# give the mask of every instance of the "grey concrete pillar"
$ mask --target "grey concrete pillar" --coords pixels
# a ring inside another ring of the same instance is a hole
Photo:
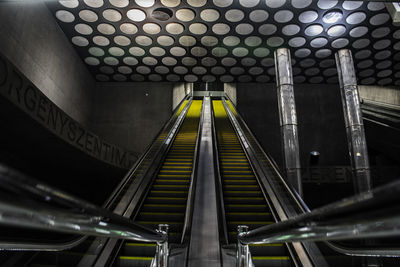
[[[352,55],[351,51],[347,49],[341,49],[335,55],[336,63],[338,72],[344,117],[347,135],[349,151],[353,171],[354,181],[354,185],[356,193],[368,191],[371,189],[371,182],[369,164],[367,146],[366,142],[362,115],[359,98],[357,83]]]
[[[193,89],[193,83],[189,83],[185,82],[184,84],[185,88],[185,91],[186,95],[192,95]]]
[[[284,161],[287,180],[297,191],[302,196],[302,185],[300,169],[299,144],[297,126],[297,119],[294,94],[293,80],[291,63],[290,50],[285,48],[281,48],[274,52],[278,100],[282,145],[284,157]]]

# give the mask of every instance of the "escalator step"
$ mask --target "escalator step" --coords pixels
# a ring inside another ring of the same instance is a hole
[[[150,190],[134,221],[151,229],[157,229],[159,224],[169,224],[169,229],[168,239],[169,243],[180,243],[185,215],[187,198],[192,174],[195,148],[202,103],[200,100],[194,100],[177,134],[154,182],[151,186]],[[125,244],[122,252],[116,262],[117,266],[150,266],[156,248],[155,244],[146,244],[135,242]]]
[[[172,209],[176,210],[177,209],[185,209],[186,207],[186,205],[172,204],[144,204],[143,206],[146,210],[159,211],[159,210]]]
[[[285,256],[253,256],[252,259],[255,266],[260,267],[280,267],[291,266],[291,262],[289,257]]]
[[[251,229],[275,223],[265,199],[239,140],[231,124],[221,101],[214,100],[213,103],[218,144],[219,161],[222,181],[224,205],[230,243],[237,243],[237,225],[247,225]],[[281,244],[269,244],[267,245],[250,245],[253,261],[256,267],[263,266],[293,266],[287,252],[286,246]]]
[[[242,205],[251,204],[265,204],[265,199],[262,197],[237,197],[233,196],[231,197],[224,197],[224,202],[228,204],[244,204]]]
[[[146,197],[146,202],[144,202],[149,204],[156,203],[160,203],[160,201],[164,204],[186,204],[186,200],[188,200],[184,197],[148,197],[147,199]]]
[[[225,205],[227,209],[233,212],[239,212],[243,211],[250,212],[254,212],[258,211],[259,212],[263,212],[267,210],[268,208],[266,204],[227,204]]]
[[[251,184],[252,185],[256,185],[258,184],[256,180],[254,179],[231,179],[229,180],[224,180],[225,183],[231,185],[231,184],[238,185],[247,185]]]
[[[228,197],[240,196],[241,197],[253,197],[257,196],[262,197],[263,195],[261,191],[252,191],[248,190],[244,191],[239,190],[233,191],[235,190],[230,190],[228,191],[224,191],[224,195]]]
[[[137,218],[138,220],[143,221],[148,221],[152,220],[157,221],[159,220],[164,221],[179,221],[184,219],[184,213],[176,212],[140,212]]]
[[[255,221],[263,220],[265,221],[269,220],[273,220],[271,213],[267,212],[231,212],[231,211],[226,213],[227,220],[232,220],[234,221],[243,219]]]
[[[123,267],[150,267],[153,257],[132,256],[131,256],[120,256],[117,261],[118,266]]]

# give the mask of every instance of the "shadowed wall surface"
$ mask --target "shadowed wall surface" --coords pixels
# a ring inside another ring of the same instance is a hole
[[[320,152],[319,165],[350,165],[348,154],[345,129],[339,87],[334,85],[295,85],[294,89],[298,121],[298,125],[300,148],[301,166],[306,167],[309,163],[309,153],[314,150]],[[275,84],[251,84],[237,83],[237,106],[239,111],[267,153],[271,154],[279,166],[282,166],[282,157],[280,131],[276,88]]]
[[[91,123],[91,128],[94,132],[113,143],[137,153],[142,153],[155,137],[157,133],[161,130],[172,114],[172,99],[173,83],[98,83],[94,98]]]
[[[61,29],[44,3],[40,0],[36,1],[0,1],[0,50],[16,67],[54,103],[70,116],[83,125],[87,127],[91,108],[91,94],[95,84],[94,80]]]

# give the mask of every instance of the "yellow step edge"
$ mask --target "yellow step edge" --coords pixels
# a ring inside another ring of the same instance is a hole
[[[289,260],[291,259],[287,256],[252,256],[252,259],[255,260]]]
[[[119,259],[122,260],[136,260],[151,261],[153,260],[153,257],[148,257],[132,256],[119,256]]]
[[[186,185],[164,185],[154,184],[153,187],[160,187],[175,188],[187,188],[190,186]]]

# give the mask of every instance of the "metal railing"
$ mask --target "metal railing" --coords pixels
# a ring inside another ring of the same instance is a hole
[[[14,199],[11,194],[3,193],[0,199],[0,224],[8,226],[59,232],[71,234],[84,235],[132,240],[146,242],[157,242],[157,248],[153,266],[167,266],[168,252],[168,225],[160,225],[158,230],[154,230],[147,228],[135,223],[127,218],[113,213],[106,209],[102,208],[24,175],[4,165],[0,165],[0,185],[5,189],[9,191],[23,193],[25,196],[24,200]],[[60,207],[54,208],[47,204],[51,201],[57,203]],[[5,249],[14,250],[8,247]]]
[[[190,182],[187,199],[186,204],[185,215],[182,233],[181,243],[183,243],[187,238],[190,231],[191,226],[192,222],[193,212],[194,199],[195,195],[197,176],[198,163],[199,151],[199,147],[201,135],[204,112],[203,113],[204,107],[204,101],[203,101],[200,118],[198,126],[197,136],[195,146],[192,171],[190,178]]]
[[[251,164],[253,169],[256,173],[260,180],[262,187],[275,209],[275,217],[278,221],[277,225],[287,221],[290,218],[296,218],[310,213],[310,210],[300,197],[286,182],[280,174],[276,165],[271,159],[263,150],[243,120],[237,112],[233,113],[225,102],[225,107],[248,157],[252,160]],[[351,256],[382,256],[397,257],[400,253],[400,249],[396,248],[351,248],[339,245],[333,242],[325,241],[326,245],[337,252]],[[317,252],[315,244],[310,238],[307,242],[297,243],[302,245],[309,256],[311,256],[311,261],[318,266],[322,266],[324,262],[318,262],[321,257],[313,257],[312,253]],[[247,232],[245,226],[238,231]],[[340,223],[343,218],[341,218],[334,223]],[[370,211],[364,215],[372,215]],[[242,250],[242,257],[246,250]],[[268,232],[272,229],[268,227]],[[252,233],[258,233],[253,230]],[[286,242],[292,242],[287,239]],[[305,235],[308,233],[301,233]],[[318,263],[313,262],[316,260]]]
[[[274,218],[277,222],[286,220],[291,217],[301,214],[307,211],[303,206],[301,198],[281,176],[275,163],[270,157],[266,155],[264,151],[238,113],[230,108],[227,102],[223,98],[223,104],[227,113],[228,117],[249,160],[250,165],[254,172],[261,187],[264,197],[273,208],[271,211]],[[306,245],[301,243],[286,244],[291,255],[302,255],[299,258],[300,264],[304,266],[310,266],[313,261],[319,266],[327,266],[323,258],[318,256],[320,253],[318,248],[312,243]]]
[[[251,266],[250,254],[248,246],[250,244],[320,241],[341,240],[352,240],[356,239],[393,237],[400,236],[400,199],[400,181],[399,181],[377,188],[370,192],[363,193],[314,210],[279,223],[261,227],[247,232],[247,226],[238,226],[238,267]],[[387,251],[388,256],[400,256],[398,251]]]
[[[48,230],[54,230],[59,232],[76,234],[80,236],[67,242],[57,243],[40,243],[29,241],[0,241],[0,249],[9,250],[38,251],[58,251],[72,248],[83,242],[87,237],[86,235],[113,237],[121,239],[130,239],[157,243],[157,254],[151,266],[166,266],[166,260],[168,256],[167,225],[162,225],[155,231],[133,223],[126,217],[127,211],[132,205],[132,195],[137,191],[138,185],[142,183],[148,168],[153,166],[153,159],[159,154],[166,150],[181,124],[191,102],[187,95],[175,110],[169,121],[165,125],[154,140],[148,147],[140,158],[128,172],[101,208],[37,181],[5,166],[0,165],[0,187],[35,198],[43,199],[47,202],[52,201],[62,206],[70,207],[80,212],[63,211],[49,207],[45,204],[33,202],[28,203],[8,201],[15,196],[11,196],[7,199],[0,199],[0,212],[4,211],[4,216],[0,216],[0,224]],[[182,107],[182,111],[178,115],[177,110]],[[12,211],[20,212],[13,215]],[[189,100],[186,105],[184,100]],[[126,220],[120,221],[121,217]]]

